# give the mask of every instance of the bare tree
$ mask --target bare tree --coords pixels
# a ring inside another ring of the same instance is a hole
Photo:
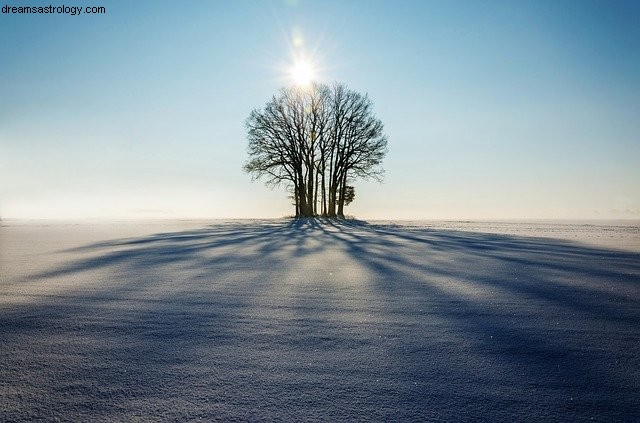
[[[342,216],[345,203],[344,195],[348,180],[356,177],[381,179],[383,172],[381,165],[387,150],[387,138],[383,131],[383,124],[373,113],[373,105],[368,96],[349,90],[343,84],[335,84],[332,89],[333,118],[332,120],[334,141],[333,146],[335,153],[333,157],[334,162],[330,169],[331,177],[331,185],[329,189],[331,194],[329,216]],[[338,209],[336,214],[336,205]]]
[[[358,177],[380,179],[383,173],[381,165],[387,149],[387,138],[384,134],[382,122],[373,115],[373,105],[367,96],[348,89],[343,84],[335,84],[331,87],[320,84],[314,84],[307,88],[284,88],[268,102],[263,110],[253,110],[246,122],[249,159],[243,167],[255,179],[264,179],[267,185],[276,186],[282,184],[291,189],[297,216],[312,216],[320,214],[330,216],[343,216],[344,207],[354,199],[354,189],[348,182]]]

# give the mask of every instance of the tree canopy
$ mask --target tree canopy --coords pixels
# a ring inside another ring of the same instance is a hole
[[[344,207],[355,198],[355,190],[347,183],[358,177],[380,180],[383,173],[382,162],[387,150],[387,137],[383,131],[383,123],[373,114],[373,104],[367,96],[349,89],[344,84],[313,84],[307,87],[294,87],[284,88],[268,102],[264,108],[253,110],[246,121],[249,158],[243,168],[255,179],[262,179],[270,186],[283,185],[291,191],[297,217],[321,215],[333,217],[344,215]]]

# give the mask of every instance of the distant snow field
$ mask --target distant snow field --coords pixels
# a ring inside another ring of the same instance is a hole
[[[640,220],[589,220],[567,221],[541,221],[526,222],[502,221],[404,221],[400,222],[386,221],[379,222],[406,228],[428,228],[522,236],[550,238],[575,241],[589,245],[640,252]]]
[[[380,222],[304,220],[239,221],[67,222],[0,221],[0,421],[58,420],[75,421],[169,420],[312,421],[472,421],[637,421],[640,411],[640,225],[636,222]]]

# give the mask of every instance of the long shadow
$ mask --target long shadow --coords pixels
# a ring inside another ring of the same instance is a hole
[[[55,419],[83,420],[140,418],[158,420],[458,420],[508,421],[521,420],[602,420],[633,421],[640,411],[640,255],[534,238],[373,225],[366,222],[304,219],[287,222],[232,223],[193,230],[102,242],[65,251],[83,257],[4,285],[8,291],[27,283],[53,284],[71,277],[80,281],[104,278],[105,283],[86,282],[52,295],[35,295],[32,302],[3,307],[0,317],[2,415],[6,420]]]
[[[570,411],[570,419],[594,417],[632,420],[640,412],[638,399],[640,375],[637,366],[640,354],[629,354],[639,343],[640,308],[640,255],[600,250],[559,242],[496,235],[429,232],[416,236],[375,228],[361,222],[333,222],[338,231],[327,232],[342,242],[351,257],[367,266],[374,275],[384,275],[373,284],[386,296],[397,300],[395,306],[405,310],[412,304],[406,298],[422,298],[427,304],[435,300],[449,309],[443,314],[463,337],[476,340],[473,350],[508,361],[525,376],[518,384],[556,393],[543,404],[548,409]],[[438,246],[438,250],[475,264],[471,267],[432,264],[427,257],[422,264],[403,256],[400,247],[406,241]],[[485,298],[471,294],[452,295],[446,286],[452,281],[467,281],[467,287],[481,287],[491,294]],[[540,400],[537,394],[521,387],[516,400],[530,404]],[[580,278],[588,277],[593,281],[591,288],[580,284]],[[478,410],[483,410],[483,396],[473,403]],[[616,362],[619,372],[612,372],[607,360]],[[431,363],[419,372],[428,374]],[[594,324],[600,327],[592,332],[588,329]],[[578,340],[573,332],[585,334]],[[581,402],[570,404],[575,398],[581,397]],[[614,357],[598,354],[605,350]],[[558,374],[548,374],[556,366]],[[464,407],[471,407],[467,397]]]
[[[573,308],[577,311],[594,314],[604,319],[617,319],[621,304],[635,302],[640,296],[640,284],[638,280],[638,269],[640,254],[603,250],[557,241],[513,237],[489,234],[447,233],[438,233],[430,239],[371,229],[364,234],[350,233],[351,240],[344,240],[359,260],[377,258],[376,263],[384,262],[406,269],[411,268],[420,270],[422,274],[468,281],[476,285],[510,291],[517,296],[554,302],[566,308]],[[437,244],[439,251],[444,252],[450,257],[462,256],[461,260],[471,260],[482,265],[468,271],[462,266],[436,265],[428,259],[418,263],[410,263],[400,255],[391,253],[394,248],[400,248],[404,240],[430,245]],[[358,246],[384,248],[390,254],[371,254],[371,249]],[[586,278],[598,281],[588,286],[581,284]],[[477,248],[480,243],[485,244],[486,248]],[[515,281],[519,274],[521,280]]]

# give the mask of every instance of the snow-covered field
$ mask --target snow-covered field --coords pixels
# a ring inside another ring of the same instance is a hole
[[[367,222],[269,221],[58,223],[2,222],[0,229],[0,420],[177,420],[386,421],[390,420],[579,421],[638,421],[640,414],[640,234],[638,224],[616,223]]]

